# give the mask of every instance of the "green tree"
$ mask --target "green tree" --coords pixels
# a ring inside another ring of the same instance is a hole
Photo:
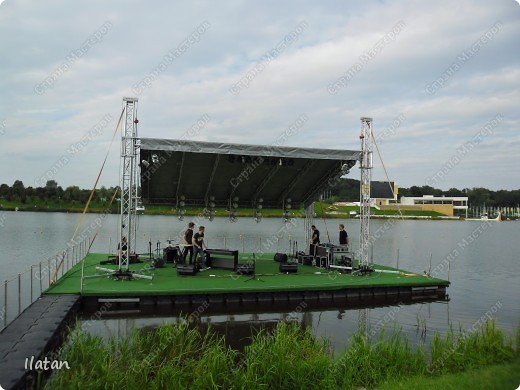
[[[18,180],[16,180],[13,185],[12,188],[12,193],[13,197],[17,197],[21,200],[22,204],[26,202],[26,190],[24,185],[22,181]]]
[[[75,201],[79,201],[81,198],[81,189],[77,186],[69,186],[64,190],[63,197],[64,201],[69,202]]]

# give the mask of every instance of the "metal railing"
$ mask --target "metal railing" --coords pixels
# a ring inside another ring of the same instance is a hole
[[[2,330],[18,317],[25,309],[42,296],[43,293],[52,283],[57,281],[75,265],[83,259],[87,254],[89,246],[88,241],[83,241],[72,246],[50,258],[30,267],[28,270],[18,274],[18,276],[8,280],[4,280],[0,295],[3,304],[0,314],[0,330]]]

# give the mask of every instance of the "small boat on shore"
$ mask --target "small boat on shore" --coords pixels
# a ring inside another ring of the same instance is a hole
[[[467,218],[464,220],[479,221],[502,221],[502,219],[501,212],[498,212],[497,216],[494,218],[489,218],[488,214],[489,213],[485,212],[479,217],[481,218]]]

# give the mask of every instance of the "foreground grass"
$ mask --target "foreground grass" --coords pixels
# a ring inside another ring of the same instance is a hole
[[[434,383],[445,375],[454,375],[447,383],[459,383],[465,388],[467,370],[487,368],[494,364],[519,364],[519,336],[517,331],[516,342],[507,336],[492,321],[485,324],[479,331],[471,333],[449,331],[446,335],[435,337],[428,353],[425,347],[411,348],[407,339],[398,329],[389,337],[383,333],[378,340],[371,342],[357,333],[343,354],[335,359],[326,340],[313,337],[309,329],[302,329],[296,324],[280,323],[274,332],[260,331],[253,339],[250,345],[240,352],[226,346],[224,339],[210,331],[204,334],[184,323],[165,325],[154,331],[136,331],[129,339],[104,341],[100,338],[83,333],[77,327],[59,358],[67,361],[71,369],[58,371],[45,388],[84,388],[95,389],[114,388],[137,389],[189,388],[200,389],[217,388],[326,389],[375,388],[382,385],[400,387],[404,380],[414,379],[407,388],[423,388],[422,384]],[[500,375],[502,383],[512,383],[518,370],[503,366]]]
[[[517,389],[520,385],[520,359],[513,362],[514,363],[493,366],[485,368],[468,370],[468,371],[456,374],[447,374],[436,377],[416,376],[409,378],[401,378],[398,380],[392,380],[377,387],[381,390],[416,389],[432,390],[443,389],[510,389],[510,390]]]

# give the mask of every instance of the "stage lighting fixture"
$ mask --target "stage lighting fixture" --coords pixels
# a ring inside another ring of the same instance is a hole
[[[141,162],[144,167],[148,168],[150,164],[149,163],[149,162],[145,160],[141,160],[143,161]]]
[[[157,163],[159,162],[159,158],[157,154],[152,154],[151,159],[152,157],[152,163],[156,164]]]

